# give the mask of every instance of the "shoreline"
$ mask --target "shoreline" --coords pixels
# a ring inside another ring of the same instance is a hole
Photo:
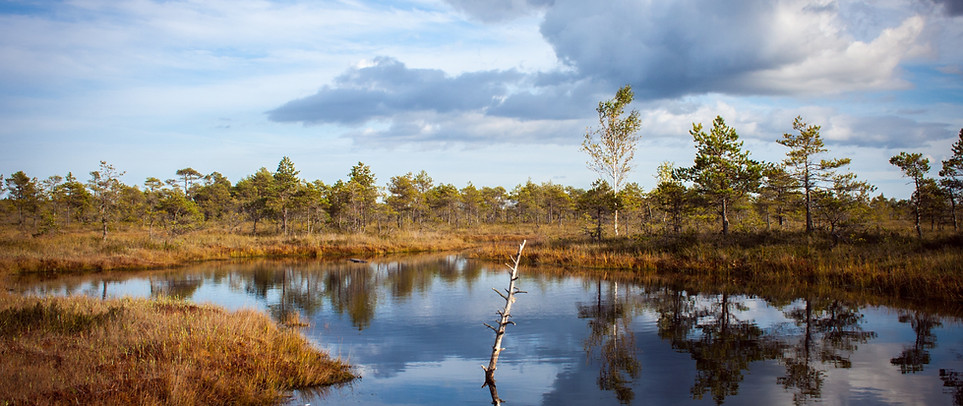
[[[466,252],[473,257],[498,261],[508,257],[523,239],[529,240],[523,260],[528,264],[558,267],[582,274],[603,275],[612,271],[638,278],[663,278],[696,283],[732,282],[753,285],[781,284],[830,287],[853,291],[862,291],[908,299],[963,301],[963,235],[949,234],[919,241],[912,237],[868,234],[851,243],[836,245],[826,237],[794,233],[767,233],[736,235],[724,238],[717,235],[640,236],[606,239],[598,242],[531,230],[503,232],[470,235],[465,232],[406,232],[383,236],[330,234],[286,237],[277,236],[257,237],[210,233],[198,233],[170,240],[150,239],[141,233],[120,234],[102,243],[94,234],[78,235],[69,234],[16,241],[8,236],[0,243],[9,248],[0,253],[0,275],[4,280],[12,276],[31,274],[45,277],[108,271],[139,271],[182,266],[209,261],[268,258],[316,259],[371,258],[389,255],[452,251]]]

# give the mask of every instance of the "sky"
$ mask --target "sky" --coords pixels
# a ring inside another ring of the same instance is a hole
[[[585,134],[598,126],[596,107],[623,86],[631,84],[643,127],[629,181],[651,190],[660,162],[690,167],[695,151],[689,129],[720,116],[737,131],[753,159],[774,162],[784,159],[787,148],[775,142],[788,132],[796,115],[818,126],[829,150],[823,158],[851,157],[849,169],[888,197],[908,198],[912,188],[888,159],[901,151],[920,152],[930,159],[934,178],[963,125],[963,0],[607,0],[487,0],[319,1],[281,0],[0,0],[0,175],[21,171],[40,179],[71,172],[83,182],[102,160],[125,172],[123,183],[141,186],[147,177],[175,178],[177,169],[191,167],[205,174],[218,171],[234,183],[264,167],[273,172],[284,155],[291,158],[303,179],[334,183],[360,161],[370,166],[382,186],[392,177],[425,170],[437,184],[513,187],[528,180],[587,188],[599,175],[588,169],[586,154],[579,148]]]

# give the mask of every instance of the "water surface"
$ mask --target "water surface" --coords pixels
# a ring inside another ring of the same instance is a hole
[[[510,405],[659,404],[840,404],[963,405],[963,325],[958,314],[864,305],[830,297],[763,299],[764,294],[697,293],[691,290],[536,273],[523,267],[518,285],[529,293],[520,295],[512,310],[516,325],[509,325],[496,375],[498,395]],[[508,272],[501,266],[448,255],[408,257],[360,264],[348,262],[271,262],[210,263],[183,269],[132,274],[105,274],[16,283],[17,290],[30,294],[83,294],[97,297],[168,296],[235,309],[256,308],[280,320],[296,313],[310,325],[301,330],[314,344],[353,364],[362,378],[347,385],[319,392],[293,394],[291,404],[385,405],[492,404],[490,390],[481,388],[495,334],[482,323],[493,324],[504,300],[491,290],[507,288]]]

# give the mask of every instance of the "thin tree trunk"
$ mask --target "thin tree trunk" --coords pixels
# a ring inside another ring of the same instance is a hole
[[[727,199],[722,199],[722,207],[721,212],[723,231],[724,236],[729,234],[729,220],[727,214],[728,204]]]
[[[915,228],[919,239],[922,239],[921,220],[921,215],[920,211],[921,199],[919,181],[917,181],[916,193],[916,197],[914,203]]]
[[[615,208],[614,215],[614,232],[616,237],[620,236],[619,235],[619,210]]]
[[[953,223],[954,231],[959,231],[958,225],[958,221],[956,205],[956,197],[950,189],[951,214]]]
[[[812,186],[810,183],[808,162],[807,165],[804,176],[804,180],[803,185],[805,189],[805,198],[806,220],[806,232],[811,234],[814,230],[814,227],[812,215],[812,209],[811,192]]]

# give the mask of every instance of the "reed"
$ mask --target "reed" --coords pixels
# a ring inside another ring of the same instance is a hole
[[[313,388],[351,380],[353,376],[346,365],[316,350],[296,331],[280,327],[263,314],[253,311],[227,312],[218,308],[167,299],[155,300],[122,299],[101,301],[84,297],[48,298],[25,297],[0,294],[0,370],[0,404],[269,404],[282,402],[287,390]]]
[[[736,283],[751,285],[825,286],[829,288],[895,296],[905,299],[959,301],[963,299],[963,238],[956,236],[935,237],[921,242],[909,236],[889,235],[869,235],[861,236],[846,244],[835,245],[831,239],[802,233],[764,234],[735,235],[725,238],[715,235],[693,234],[670,237],[643,237],[612,239],[596,242],[581,239],[533,238],[527,247],[526,259],[533,265],[559,266],[574,271],[607,274],[618,273],[640,279],[662,278],[687,283]],[[473,251],[480,258],[499,260],[511,255],[511,244],[486,244]]]
[[[458,235],[434,232],[398,232],[381,236],[354,234],[316,234],[301,236],[254,236],[209,232],[195,232],[171,238],[151,238],[143,231],[114,232],[105,242],[94,232],[82,232],[25,237],[15,230],[0,230],[0,273],[45,273],[145,269],[175,266],[199,261],[241,258],[276,257],[331,258],[350,256],[374,256],[397,253],[408,253],[465,249],[472,244]]]

